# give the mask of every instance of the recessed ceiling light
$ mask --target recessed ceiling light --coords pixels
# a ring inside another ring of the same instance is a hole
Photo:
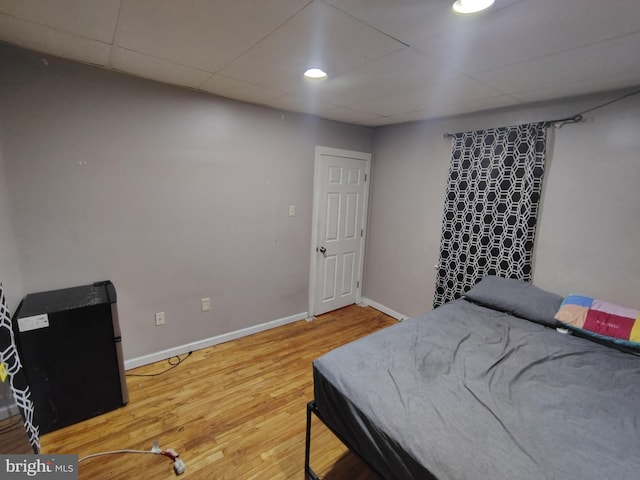
[[[323,69],[315,68],[311,68],[306,71],[305,70],[304,76],[307,78],[317,80],[323,79],[327,77],[327,73],[322,70]]]
[[[455,12],[461,14],[470,14],[474,13],[479,12],[488,8],[496,1],[494,0],[456,0],[452,7]]]

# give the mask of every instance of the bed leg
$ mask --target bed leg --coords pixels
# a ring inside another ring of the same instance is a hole
[[[310,465],[310,455],[311,433],[311,415],[315,408],[315,401],[312,401],[307,404],[306,432],[305,455],[305,480],[319,480],[319,478],[311,468]]]

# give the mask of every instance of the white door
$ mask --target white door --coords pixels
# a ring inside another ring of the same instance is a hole
[[[367,182],[369,174],[371,155],[365,153],[317,147],[316,152],[314,203],[314,227],[312,245],[310,307],[311,315],[317,315],[355,303],[360,300],[360,289],[363,266],[366,209],[368,194]]]

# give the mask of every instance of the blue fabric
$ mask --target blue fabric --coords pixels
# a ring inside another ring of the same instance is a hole
[[[593,298],[588,297],[579,295],[569,295],[564,299],[563,304],[571,305],[575,305],[590,308],[593,302]]]

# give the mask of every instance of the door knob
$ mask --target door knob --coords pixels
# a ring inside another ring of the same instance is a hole
[[[321,254],[322,252],[323,256],[326,256],[326,248],[323,246],[322,246],[317,249]]]

